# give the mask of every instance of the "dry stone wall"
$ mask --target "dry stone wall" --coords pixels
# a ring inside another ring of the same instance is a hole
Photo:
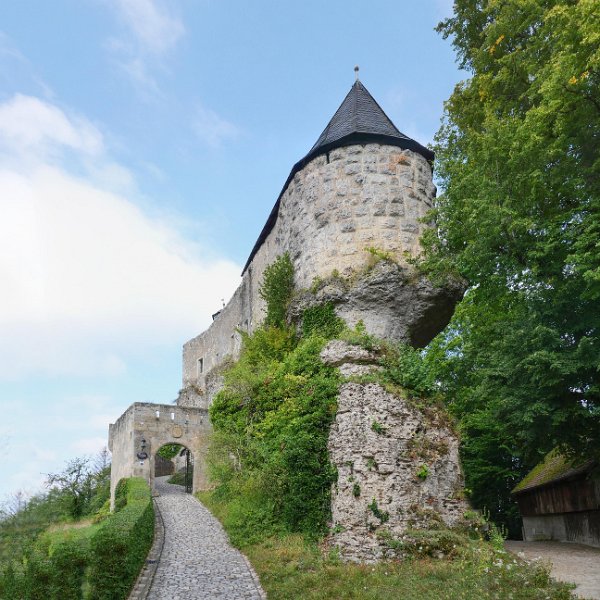
[[[273,228],[255,255],[233,297],[216,318],[209,329],[183,346],[183,390],[179,400],[184,405],[208,407],[215,392],[206,393],[207,375],[228,356],[236,357],[239,353],[241,339],[236,330],[253,331],[264,318],[264,302],[259,295],[259,288],[265,268],[283,253],[288,251],[295,267],[295,284],[298,289],[308,288],[317,279],[325,279],[336,273],[344,277],[365,269],[372,257],[365,249],[371,246],[382,252],[388,252],[402,261],[405,252],[413,256],[419,254],[419,239],[426,225],[420,222],[432,205],[436,190],[432,182],[431,165],[419,154],[393,146],[368,144],[338,148],[316,158],[295,174],[281,198],[278,217]],[[365,317],[368,328],[372,333],[398,339],[407,337],[393,326],[394,314],[387,311],[377,315],[377,308],[369,305],[373,297],[362,298],[364,307],[342,315],[350,321]],[[198,386],[205,394],[193,393],[192,386]]]
[[[398,540],[411,528],[420,528],[442,523],[450,527],[460,523],[469,507],[463,497],[463,481],[458,454],[459,440],[439,411],[418,409],[405,398],[388,392],[379,383],[358,383],[349,381],[341,385],[338,400],[338,411],[330,432],[328,447],[331,462],[337,468],[338,480],[332,491],[332,510],[333,532],[331,543],[338,548],[345,559],[360,562],[372,562],[391,555],[385,536]],[[328,343],[321,355],[323,361],[338,367],[344,376],[360,375],[377,368],[377,356],[339,341]]]

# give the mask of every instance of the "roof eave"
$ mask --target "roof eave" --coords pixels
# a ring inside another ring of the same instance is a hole
[[[563,483],[572,480],[578,479],[583,475],[588,476],[591,471],[597,466],[597,462],[594,460],[590,460],[577,467],[569,470],[568,472],[564,474],[544,482],[537,484],[530,485],[520,489],[516,489],[521,485],[519,484],[511,491],[511,495],[518,495],[554,485],[559,483]]]

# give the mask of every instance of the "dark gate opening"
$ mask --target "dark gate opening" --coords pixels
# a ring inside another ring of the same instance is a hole
[[[182,486],[186,493],[192,493],[193,489],[193,455],[187,447],[177,443],[169,443],[162,446],[156,453],[154,473],[155,477],[169,476],[168,483]]]

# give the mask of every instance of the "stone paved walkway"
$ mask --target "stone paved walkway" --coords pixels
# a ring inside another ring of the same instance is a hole
[[[549,542],[537,542],[505,541],[506,549],[516,554],[522,553],[526,560],[540,559],[551,564],[551,574],[556,580],[578,584],[575,592],[579,597],[589,599],[600,599],[600,549],[573,543]]]
[[[165,543],[155,576],[147,600],[218,600],[258,600],[266,598],[251,567],[243,555],[229,544],[227,537],[220,524],[203,505],[190,495],[184,493],[183,487],[166,483],[168,477],[156,478],[155,487],[160,496],[156,499],[164,521],[165,531]]]

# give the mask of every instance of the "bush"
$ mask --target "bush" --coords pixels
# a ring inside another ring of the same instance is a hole
[[[242,333],[243,345],[239,360],[224,371],[224,386],[211,405],[210,414],[215,433],[210,446],[208,460],[211,479],[217,484],[213,492],[201,497],[213,507],[217,506],[234,544],[244,545],[284,531],[300,532],[308,536],[323,535],[330,515],[330,492],[337,475],[329,462],[327,447],[329,429],[336,412],[336,401],[340,378],[336,369],[321,362],[319,355],[327,340],[340,334],[344,326],[330,302],[304,310],[302,336],[298,338],[295,327],[287,323],[286,314],[293,291],[293,267],[286,253],[266,269],[260,292],[267,305],[267,316],[263,325],[252,334]]]
[[[293,293],[294,287],[294,271],[292,263],[288,253],[286,252],[265,269],[262,283],[259,289],[259,295],[267,302],[267,314],[265,320],[265,326],[283,327],[285,325],[287,309]]]
[[[20,598],[24,597],[24,577],[22,573],[16,571],[12,563],[9,563],[0,574],[0,598]]]
[[[328,339],[338,336],[345,329],[345,323],[335,312],[334,305],[330,302],[313,306],[304,310],[302,317],[302,334],[305,337],[315,334]]]
[[[424,359],[423,353],[419,350],[403,344],[399,344],[395,346],[387,345],[383,363],[384,370],[383,375],[384,381],[397,385],[408,391],[418,395],[427,397],[435,394],[437,390],[431,374],[431,369]]]
[[[0,573],[0,598],[31,600],[78,600],[82,598],[110,600],[118,600],[126,598],[143,564],[153,539],[154,514],[149,487],[143,479],[135,478],[121,481],[116,494],[122,507],[120,512],[111,514],[101,524],[75,528],[65,525],[64,529],[50,530],[40,535],[28,549],[23,559],[11,562]]]
[[[315,335],[297,341],[291,330],[268,327],[246,337],[240,360],[225,373],[225,387],[217,396],[210,410],[211,420],[216,432],[209,457],[212,477],[216,482],[215,496],[231,504],[231,513],[227,516],[236,543],[258,539],[276,530],[298,531],[310,535],[324,533],[329,515],[330,488],[335,476],[327,456],[327,438],[331,422],[335,415],[339,376],[336,370],[322,363],[318,357],[326,338]]]
[[[153,540],[154,526],[154,512],[150,490],[146,482],[140,478],[130,478],[122,485],[121,493],[125,493],[126,503],[124,507],[101,524],[91,540],[91,552],[89,582],[90,586],[90,598],[94,600],[111,600],[126,598],[142,567]]]
[[[10,563],[0,575],[0,598],[9,598],[31,600],[80,600],[83,596],[83,591],[85,572],[89,559],[90,537],[93,527],[44,532],[28,550],[22,560]]]

